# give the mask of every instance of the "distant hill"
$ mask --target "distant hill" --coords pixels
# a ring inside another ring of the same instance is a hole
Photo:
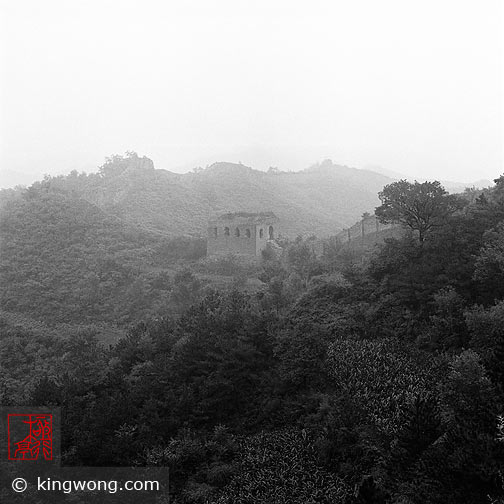
[[[52,177],[40,183],[49,189],[73,194],[130,224],[140,225],[146,229],[168,235],[182,235],[205,236],[208,219],[220,213],[240,211],[254,212],[263,211],[272,211],[280,218],[282,235],[293,237],[299,234],[332,235],[355,222],[366,211],[372,212],[379,203],[377,193],[392,179],[374,172],[337,165],[328,160],[299,172],[259,171],[243,165],[222,162],[185,174],[178,174],[160,169],[155,169],[150,159],[130,153],[125,157],[115,156],[107,160],[98,174],[85,175],[73,172],[67,176]]]
[[[468,182],[464,182],[440,180],[441,183],[446,190],[451,193],[458,193],[462,192],[467,188],[485,189],[494,185],[494,182],[486,179],[479,179],[479,180]],[[372,171],[392,178],[396,180],[404,179],[412,183],[416,181],[420,182],[429,181],[433,181],[433,179],[427,179],[421,176],[412,176],[386,169],[378,165],[369,165],[364,168]]]

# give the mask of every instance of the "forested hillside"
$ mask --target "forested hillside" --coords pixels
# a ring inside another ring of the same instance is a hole
[[[63,417],[63,462],[72,465],[169,465],[172,500],[175,504],[294,503],[325,503],[502,504],[504,493],[504,175],[492,190],[450,198],[439,184],[410,184],[404,181],[385,187],[376,214],[384,221],[394,219],[404,224],[406,232],[364,252],[333,240],[326,241],[322,257],[314,257],[311,239],[284,240],[282,257],[266,256],[259,266],[248,268],[227,258],[211,263],[197,261],[199,250],[193,241],[174,242],[123,223],[82,199],[70,200],[67,191],[58,195],[54,187],[45,192],[43,183],[9,205],[3,221],[3,307],[31,309],[26,299],[47,296],[53,279],[53,305],[34,307],[36,314],[51,309],[62,320],[82,311],[89,321],[101,319],[104,302],[120,325],[128,314],[134,320],[120,341],[110,346],[99,343],[99,330],[88,325],[69,333],[24,328],[7,318],[0,319],[0,401],[4,404],[60,405]],[[209,275],[230,279],[221,289],[204,281]],[[66,274],[73,279],[74,290],[61,279]],[[102,250],[104,263],[96,260],[96,250]],[[411,220],[410,203],[418,214]]]
[[[2,286],[0,297],[0,308],[4,311],[21,314],[47,324],[90,324],[104,322],[115,325],[131,321],[148,314],[153,315],[166,305],[172,284],[167,272],[176,267],[177,261],[196,259],[205,255],[206,243],[203,239],[169,238],[126,223],[74,194],[62,193],[39,186],[31,188],[3,207],[0,222],[0,282]]]
[[[229,284],[229,277],[220,275],[230,269],[243,280],[244,271],[232,264],[202,265],[197,269],[201,278],[195,282],[182,271],[190,262],[202,259],[206,252],[206,226],[210,216],[229,210],[275,210],[281,218],[281,234],[293,236],[303,233],[327,235],[358,216],[362,209],[371,209],[377,202],[376,192],[387,179],[380,175],[325,163],[299,173],[263,173],[241,165],[222,163],[184,175],[154,169],[151,159],[129,153],[109,158],[96,174],[72,173],[66,176],[48,177],[26,189],[0,191],[0,281],[4,287],[0,296],[0,308],[12,319],[22,321],[23,325],[90,324],[125,325],[145,316],[154,316],[165,311],[178,309],[193,298],[192,290],[201,291],[206,284]]]
[[[67,176],[49,177],[33,186],[44,188],[77,196],[120,218],[126,222],[173,236],[189,235],[205,237],[207,223],[210,216],[222,213],[238,211],[256,212],[272,211],[281,219],[283,235],[293,238],[300,234],[333,235],[344,227],[353,224],[364,211],[371,211],[378,204],[377,193],[391,179],[373,172],[335,165],[328,161],[300,172],[279,172],[272,169],[267,173],[241,165],[229,163],[217,163],[205,169],[198,169],[186,174],[177,174],[161,169],[155,169],[151,160],[130,152],[125,156],[111,156],[96,174],[79,174],[74,171]],[[0,201],[15,197],[13,191],[5,190],[0,193]]]

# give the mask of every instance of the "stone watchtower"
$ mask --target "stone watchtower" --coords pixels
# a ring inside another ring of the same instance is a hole
[[[266,247],[269,240],[273,240],[276,236],[278,219],[272,212],[255,213],[237,212],[222,215],[216,219],[209,222],[208,229],[208,234],[207,253],[209,256],[234,254],[243,256],[254,257],[260,257],[262,252]]]

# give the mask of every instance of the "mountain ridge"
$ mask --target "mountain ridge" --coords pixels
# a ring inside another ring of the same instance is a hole
[[[290,238],[300,235],[332,236],[353,224],[366,212],[373,213],[375,207],[379,205],[378,192],[394,179],[370,169],[359,169],[337,164],[328,159],[310,166],[300,171],[258,170],[244,164],[222,161],[182,174],[154,167],[153,160],[128,151],[125,156],[110,156],[96,173],[86,174],[73,171],[68,174],[45,178],[29,187],[70,194],[74,197],[81,198],[127,223],[170,236],[206,236],[207,221],[223,213],[241,211],[251,212],[272,211],[280,218],[282,234]],[[22,189],[0,190],[0,203],[16,198]]]
[[[219,161],[203,169],[196,169],[184,175],[156,168],[149,158],[128,152],[125,156],[111,156],[96,174],[80,174],[74,171],[65,176],[48,177],[30,187],[70,194],[83,199],[125,222],[168,235],[205,236],[208,220],[222,213],[241,211],[252,212],[273,211],[281,220],[281,231],[284,236],[311,235],[326,236],[335,234],[343,228],[354,223],[364,212],[372,212],[379,203],[377,192],[393,180],[375,173],[337,165],[328,160],[298,172],[261,171],[245,165]],[[14,197],[12,192],[4,192],[4,199]]]

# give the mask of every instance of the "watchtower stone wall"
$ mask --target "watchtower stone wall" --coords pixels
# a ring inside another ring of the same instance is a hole
[[[267,246],[269,240],[273,240],[277,235],[278,218],[271,212],[257,213],[236,212],[222,215],[216,219],[209,221],[207,236],[207,255],[214,256],[233,254],[252,257],[260,257],[262,252]]]

